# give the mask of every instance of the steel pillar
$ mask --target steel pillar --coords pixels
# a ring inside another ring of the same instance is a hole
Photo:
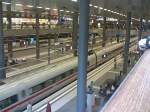
[[[40,29],[39,24],[40,26],[39,19],[39,11],[37,7],[39,4],[39,0],[35,0],[34,3],[35,1],[34,5],[35,3],[35,7],[36,21],[36,28],[35,26],[36,34],[36,59],[39,59],[40,57],[40,50],[39,37],[39,27]]]
[[[146,32],[148,32],[148,28],[149,30],[148,25],[149,25],[148,18],[146,18],[146,26],[145,24],[146,28]]]
[[[77,85],[77,112],[86,112],[86,87],[87,71],[87,67],[88,45],[89,29],[89,0],[81,0],[79,4],[80,4],[80,8],[79,21],[79,47],[78,52],[79,50],[78,54],[79,52],[78,59],[78,68]]]
[[[73,52],[74,56],[77,56],[77,44],[78,36],[77,38],[78,34],[78,12],[74,12],[73,15],[73,27],[72,40],[72,44]]]
[[[3,30],[3,11],[2,0],[0,0],[0,80],[6,78],[6,73],[4,68],[5,66],[5,61],[4,48],[4,43]]]
[[[127,74],[128,60],[129,47],[130,41],[130,37],[131,23],[131,12],[128,12],[127,15],[127,24],[126,35],[125,42],[124,53],[123,57],[124,56],[123,70],[123,74],[126,75]]]
[[[144,18],[140,18],[140,22],[139,31],[138,42],[142,37],[142,33],[143,21],[142,23],[143,19]]]
[[[7,30],[8,30],[12,29],[12,25],[11,14],[11,4],[9,4],[7,6],[7,22],[8,20]],[[9,37],[8,40],[8,54],[11,59],[13,56],[13,42],[11,38],[13,37]],[[9,0],[10,2],[11,3],[11,0]]]
[[[103,17],[103,34],[102,47],[105,47],[106,43],[106,39],[107,41],[106,36],[106,17]]]
[[[48,42],[48,64],[50,64],[50,58],[51,60],[50,55],[51,57],[50,53],[51,43],[51,39],[49,37]]]
[[[12,25],[11,14],[11,4],[9,4],[7,6],[7,19],[8,23],[7,27],[8,31],[10,29],[12,29]],[[9,0],[10,2],[11,3],[11,0]]]

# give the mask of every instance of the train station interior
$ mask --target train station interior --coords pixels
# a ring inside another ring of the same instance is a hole
[[[149,8],[150,0],[0,0],[0,112],[150,112],[150,58],[150,6]]]

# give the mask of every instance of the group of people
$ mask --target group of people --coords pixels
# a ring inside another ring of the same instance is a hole
[[[100,105],[99,103],[101,109],[104,105],[109,99],[113,94],[115,92],[116,88],[117,88],[115,82],[116,84],[115,80],[114,82],[107,82],[104,86],[104,88],[101,84],[100,87],[99,93],[100,99]]]

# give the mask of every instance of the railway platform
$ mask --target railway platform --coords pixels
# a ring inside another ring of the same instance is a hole
[[[103,73],[100,72],[99,74],[99,78],[94,81],[94,86],[98,88],[99,90],[99,86],[102,85],[104,86],[105,85],[107,81],[115,81],[115,78],[119,76],[120,75],[120,71],[123,69],[121,68],[123,64],[122,60],[118,62],[117,61],[117,65],[116,69],[114,69],[114,65],[112,66],[110,70],[106,70],[108,69],[104,70],[107,71],[107,72],[103,74]],[[69,101],[69,102],[64,105],[59,109],[56,111],[53,112],[76,112],[76,97],[75,97],[73,98]],[[93,107],[93,112],[97,112],[103,107],[100,107],[99,101],[98,99],[98,103],[97,101],[94,108]],[[131,68],[131,65],[128,69],[129,72],[132,67]],[[97,89],[96,91],[95,91],[97,95],[98,93]],[[43,112],[45,112],[44,110]]]

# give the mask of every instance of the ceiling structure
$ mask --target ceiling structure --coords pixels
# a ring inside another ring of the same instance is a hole
[[[103,15],[105,14],[107,16],[119,18],[125,18],[126,16],[127,11],[131,11],[132,13],[132,17],[139,19],[140,17],[149,18],[150,16],[150,8],[148,5],[150,4],[150,0],[90,0],[90,4],[91,14],[92,16],[92,14],[97,16],[98,15]],[[40,0],[39,1],[39,5],[37,7],[42,10],[44,9],[45,10],[55,9],[68,11],[73,12],[77,10],[78,10],[78,2],[75,2],[71,0]],[[15,11],[32,10],[32,9],[35,5],[35,2],[39,0],[37,0],[3,0],[3,3],[10,3],[10,1],[11,1],[12,5],[12,10]]]

